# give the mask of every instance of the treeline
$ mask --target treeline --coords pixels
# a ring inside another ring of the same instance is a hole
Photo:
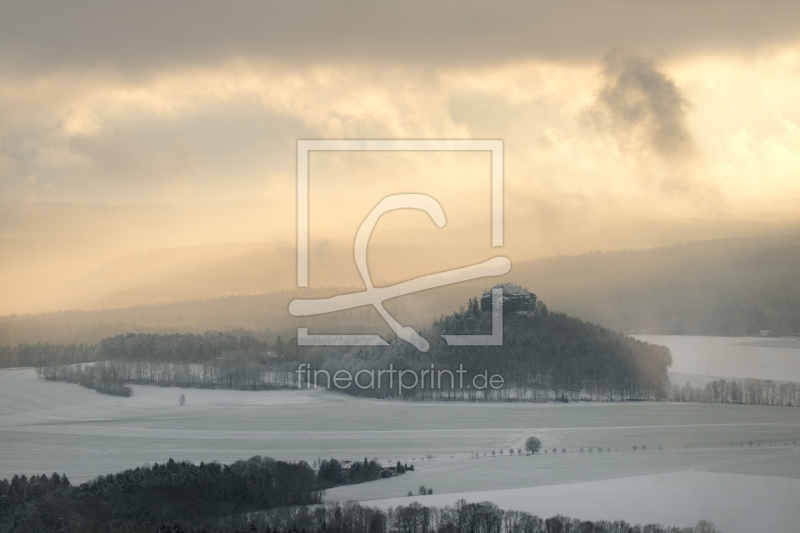
[[[14,346],[0,346],[0,368],[23,367],[40,367],[46,365],[80,363],[93,360],[94,345],[84,343],[76,344],[58,344],[46,343],[24,344]]]
[[[322,491],[313,469],[305,462],[289,463],[256,456],[230,464],[177,462],[170,460],[164,464],[141,467],[103,476],[77,486],[72,486],[66,476],[15,476],[10,480],[0,481],[0,532],[23,532],[114,531],[143,524],[157,524],[163,521],[184,520],[199,524],[207,520],[280,506],[319,504]]]
[[[132,531],[129,527],[178,520],[198,524],[208,521],[213,522],[255,511],[261,512],[277,507],[318,504],[324,489],[340,485],[362,483],[403,473],[404,467],[398,462],[397,467],[383,468],[376,460],[350,463],[346,466],[335,459],[322,461],[317,472],[304,461],[293,463],[257,456],[231,464],[176,462],[171,459],[165,463],[141,467],[100,477],[73,487],[67,477],[56,474],[27,477],[23,475],[0,481],[0,532],[23,531],[51,531],[118,530]]]
[[[321,460],[318,469],[317,474],[321,487],[326,488],[348,484],[358,484],[403,474],[408,467],[402,465],[399,461],[395,467],[383,468],[377,460],[369,461],[365,458],[363,462],[357,461],[344,465],[336,459]],[[409,469],[413,471],[413,466]]]
[[[533,312],[505,314],[503,346],[446,346],[441,334],[488,334],[491,330],[491,311],[472,298],[467,307],[433,322],[432,329],[422,332],[432,346],[425,356],[405,342],[389,337],[390,347],[341,348],[333,347],[298,347],[294,338],[285,343],[279,335],[272,343],[243,330],[200,334],[126,334],[104,339],[96,345],[22,345],[12,351],[31,361],[60,361],[37,368],[43,379],[73,382],[108,394],[129,395],[128,384],[245,390],[264,390],[313,386],[308,377],[321,373],[316,386],[331,387],[331,376],[344,369],[352,375],[365,370],[374,373],[390,368],[422,370],[432,363],[445,376],[433,386],[425,380],[403,391],[385,386],[362,388],[352,383],[342,391],[357,396],[427,400],[560,401],[672,400],[773,405],[800,405],[798,385],[750,379],[743,382],[718,380],[702,388],[671,386],[666,375],[672,358],[667,348],[646,343],[560,313],[550,312],[538,301]],[[476,371],[503,376],[503,386],[497,389],[473,387],[470,381]],[[472,372],[463,384],[450,379],[462,366]],[[83,359],[101,360],[96,365],[73,365],[68,362]],[[305,363],[311,374],[298,373],[298,367]]]
[[[646,343],[560,313],[552,313],[532,295],[531,312],[510,312],[505,314],[503,346],[447,346],[441,335],[456,334],[488,334],[492,327],[491,306],[480,306],[477,299],[470,300],[468,308],[436,320],[430,330],[421,332],[430,342],[430,351],[424,355],[406,342],[390,337],[388,347],[343,348],[339,347],[298,347],[293,339],[286,344],[279,336],[272,344],[252,336],[223,333],[157,335],[153,334],[129,334],[103,339],[92,355],[104,363],[87,378],[87,370],[62,364],[42,367],[39,372],[45,379],[103,384],[97,373],[119,382],[149,385],[250,390],[312,386],[308,376],[324,373],[321,382],[314,381],[315,385],[331,388],[331,376],[340,371],[347,371],[354,375],[365,370],[374,374],[389,367],[421,371],[432,364],[446,377],[434,384],[424,379],[404,390],[386,385],[364,388],[352,383],[342,391],[359,396],[441,400],[554,401],[599,400],[607,401],[664,399],[669,395],[668,369],[672,358],[667,348]],[[473,379],[479,373],[503,376],[503,387],[488,387],[484,377],[481,388]],[[454,379],[460,368],[468,369],[465,381]],[[310,374],[297,372],[303,363]]]
[[[503,510],[492,502],[468,503],[463,500],[442,508],[424,506],[417,502],[384,510],[354,503],[318,505],[322,494],[307,463],[287,463],[258,457],[224,466],[217,463],[199,464],[169,462],[101,477],[74,487],[65,476],[16,476],[12,479],[0,481],[0,533],[66,533],[91,531],[95,533],[279,533],[283,532],[368,533],[602,533],[717,533],[714,525],[702,519],[695,528],[665,527],[659,524],[631,525],[624,521],[583,521],[560,515],[545,520],[529,513]]]
[[[634,525],[622,520],[610,521],[603,520],[593,521],[581,520],[559,515],[547,519],[525,512],[501,509],[492,502],[467,503],[463,498],[450,507],[425,506],[417,502],[384,510],[351,502],[310,507],[298,507],[272,510],[224,520],[214,525],[206,524],[195,526],[177,522],[131,529],[131,533],[377,533],[667,533],[720,533],[713,523],[701,519],[695,527],[666,527],[659,524]]]
[[[561,515],[545,519],[526,512],[500,509],[494,502],[468,503],[462,499],[451,506],[440,507],[423,505],[418,502],[402,505],[386,510],[362,505],[356,502],[330,504],[313,508],[301,507],[268,510],[262,513],[254,513],[246,517],[257,531],[296,531],[341,533],[577,533],[719,533],[714,524],[702,519],[695,528],[666,527],[658,524],[633,525],[621,520],[615,521],[585,521]]]
[[[77,365],[52,365],[36,368],[40,377],[47,380],[77,383],[100,392],[130,384],[149,385],[168,387],[198,388],[240,390],[272,390],[280,388],[296,388],[296,365],[276,363],[272,364],[261,363],[244,356],[231,355],[218,361],[203,364],[136,361],[103,361],[95,364]]]
[[[38,369],[44,379],[84,383],[103,383],[98,374],[128,384],[247,390],[308,387],[309,381],[297,371],[300,364],[309,364],[313,372],[323,372],[330,376],[343,369],[355,374],[364,369],[375,372],[389,367],[422,370],[434,363],[437,369],[455,376],[462,365],[470,371],[462,384],[456,379],[439,380],[434,388],[424,380],[401,392],[397,386],[363,389],[353,384],[342,391],[353,395],[384,398],[401,396],[407,399],[525,401],[537,402],[591,400],[606,401],[663,399],[668,395],[667,368],[672,360],[667,348],[649,344],[558,313],[529,316],[510,315],[504,322],[504,346],[476,347],[447,347],[439,334],[482,332],[491,328],[491,312],[472,309],[437,321],[432,331],[423,332],[431,341],[431,350],[424,356],[405,342],[392,339],[389,347],[350,349],[319,348],[308,349],[279,341],[270,345],[241,346],[241,340],[231,341],[229,352],[218,347],[210,351],[204,340],[228,337],[220,334],[202,336],[180,335],[127,335],[101,341],[95,355],[105,361],[94,371],[71,365],[49,365]],[[476,373],[499,374],[505,379],[502,389],[476,389],[471,381]],[[316,385],[331,388],[331,380],[323,376]]]
[[[120,370],[119,365],[107,362],[100,362],[96,364],[54,365],[37,368],[37,372],[41,378],[53,381],[62,381],[70,383],[76,383],[84,387],[96,390],[98,392],[105,394],[127,397],[131,396],[132,391]]]
[[[101,360],[117,360],[163,362],[180,362],[201,363],[215,360],[224,354],[237,353],[249,353],[262,362],[277,352],[284,353],[285,345],[279,335],[275,343],[267,342],[245,332],[209,332],[201,335],[187,334],[134,334],[118,335],[101,340],[97,347],[97,357]]]
[[[24,346],[30,359],[38,362],[37,371],[43,379],[75,383],[104,393],[128,396],[131,392],[127,384],[137,384],[194,388],[218,388],[242,390],[265,390],[290,387],[293,383],[291,367],[284,364],[287,360],[294,360],[298,349],[293,338],[286,344],[279,335],[273,343],[258,339],[245,330],[229,332],[207,332],[201,335],[187,334],[127,334],[104,339],[95,346],[81,345],[83,349],[70,357],[63,356],[57,349],[59,345],[44,345]],[[92,364],[79,364],[88,361],[100,361]]]
[[[676,384],[672,386],[670,393],[670,400],[678,402],[732,403],[739,404],[789,406],[800,406],[800,384],[794,383],[777,383],[771,380],[765,380],[749,378],[741,382],[734,380],[718,379],[706,384],[703,388],[693,386],[688,382],[682,387]]]
[[[238,353],[248,353],[255,359],[263,361],[277,353],[282,354],[297,344],[282,342],[280,335],[271,342],[263,338],[272,336],[268,333],[256,333],[246,330],[233,330],[226,332],[209,331],[202,334],[141,334],[131,333],[104,338],[95,344],[81,343],[49,343],[21,344],[14,346],[0,346],[0,368],[19,367],[40,367],[50,365],[66,365],[93,361],[114,360],[168,362],[185,362],[200,363],[214,360],[225,354]]]

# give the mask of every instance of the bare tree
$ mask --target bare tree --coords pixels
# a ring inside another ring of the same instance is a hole
[[[718,531],[716,528],[715,524],[706,520],[702,519],[696,525],[694,529],[694,533],[717,533]]]

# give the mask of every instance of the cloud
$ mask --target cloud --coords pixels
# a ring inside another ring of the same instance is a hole
[[[136,2],[85,0],[29,0],[3,2],[0,8],[0,62],[23,70],[61,68],[65,66],[112,66],[130,75],[182,66],[220,63],[235,57],[261,58],[293,65],[362,63],[440,66],[491,64],[524,59],[597,60],[597,54],[618,45],[647,46],[665,50],[671,57],[699,50],[750,50],[759,46],[798,40],[799,3],[787,0],[730,0],[647,2],[636,0],[580,0],[565,2],[546,0],[498,0],[494,2],[471,0],[408,0],[401,2],[375,2],[356,0],[270,2],[247,0],[231,3],[204,0],[140,1]]]
[[[606,56],[602,73],[603,82],[594,102],[584,114],[584,120],[614,139],[623,158],[638,167],[638,175],[649,184],[654,182],[666,193],[718,195],[714,187],[704,183],[699,177],[703,161],[687,122],[687,112],[692,105],[672,78],[662,69],[654,58],[615,50]]]
[[[387,138],[455,136],[462,132],[447,116],[446,97],[436,79],[419,68],[394,69],[323,67],[291,70],[263,62],[239,60],[216,68],[180,68],[149,78],[130,80],[101,71],[87,77],[76,71],[64,71],[58,76],[20,76],[0,82],[0,176],[0,197],[19,200],[33,185],[23,179],[34,171],[44,183],[51,181],[58,187],[39,198],[63,201],[70,192],[85,201],[199,201],[248,198],[255,192],[271,195],[277,180],[293,180],[297,138]]]
[[[0,80],[0,195],[4,200],[25,199],[31,190],[41,199],[61,201],[122,202],[232,200],[283,193],[289,202],[294,194],[295,152],[297,138],[504,138],[508,191],[533,190],[542,193],[693,195],[711,182],[729,197],[734,187],[739,194],[764,196],[798,194],[797,167],[788,142],[785,149],[735,151],[728,141],[741,129],[768,144],[786,138],[785,128],[775,116],[797,125],[800,109],[795,96],[800,88],[800,47],[794,45],[755,63],[735,56],[704,56],[661,63],[650,58],[618,54],[604,63],[526,61],[494,67],[440,69],[367,65],[298,67],[241,59],[211,68],[187,67],[135,79],[101,69],[89,71],[63,69],[58,75],[20,75]],[[366,169],[332,165],[346,182],[371,179]],[[574,118],[589,107],[593,128],[582,127]],[[33,173],[39,177],[38,185],[24,180]],[[402,178],[399,165],[390,179]]]
[[[652,151],[659,156],[667,158],[678,157],[693,157],[696,152],[695,144],[686,124],[686,113],[689,103],[673,80],[656,66],[655,59],[639,56],[628,56],[615,52],[606,57],[603,75],[605,82],[597,97],[595,110],[607,112],[608,124],[621,145],[630,145],[639,150]]]

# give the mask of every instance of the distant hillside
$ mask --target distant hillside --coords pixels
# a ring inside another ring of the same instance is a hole
[[[651,333],[735,336],[756,335],[763,329],[779,336],[800,332],[800,235],[754,239],[730,239],[689,243],[643,251],[599,253],[539,260],[516,265],[512,273],[514,278],[531,287],[553,308],[620,331],[645,331]]]
[[[450,313],[468,299],[500,281],[511,281],[530,288],[553,309],[621,332],[644,331],[661,334],[754,335],[765,329],[782,336],[800,331],[800,234],[756,238],[711,240],[637,251],[608,252],[556,257],[514,263],[509,275],[440,288],[388,301],[385,306],[403,324],[424,327],[434,319]],[[288,303],[294,298],[308,298],[362,290],[355,284],[348,289],[323,288],[225,297],[114,309],[76,310],[30,315],[0,317],[0,343],[9,345],[25,342],[96,342],[105,337],[130,332],[201,332],[239,328],[288,332],[307,325],[313,332],[324,333],[369,331],[384,334],[389,330],[374,310],[367,308],[298,320],[288,314]],[[243,257],[259,258],[259,253]]]
[[[0,315],[80,309],[118,308],[291,290],[295,287],[295,219],[293,203],[280,194],[243,202],[113,205],[42,202],[0,202]],[[689,216],[681,207],[646,198],[561,194],[515,196],[508,198],[503,253],[516,263],[535,258],[580,254],[592,251],[642,250],[696,240],[750,237],[800,230],[800,200],[785,198],[743,202],[727,201],[715,218]],[[482,261],[493,253],[485,218],[472,211],[458,215],[447,208],[448,223],[439,229],[422,213],[397,213],[382,219],[371,239],[369,253],[371,273],[377,283],[393,282]],[[323,217],[311,224],[310,270],[312,287],[359,286],[361,281],[353,265],[352,239],[361,219],[346,229]]]

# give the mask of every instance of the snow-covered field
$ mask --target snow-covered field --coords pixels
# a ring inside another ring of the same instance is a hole
[[[318,458],[399,460],[414,464],[416,471],[396,478],[331,490],[326,498],[370,500],[401,497],[423,484],[436,490],[435,498],[453,499],[472,492],[470,499],[488,499],[475,491],[491,491],[498,503],[547,515],[560,512],[592,519],[592,507],[568,507],[569,501],[602,502],[601,494],[618,490],[621,478],[647,481],[662,475],[694,474],[703,469],[702,476],[720,476],[715,490],[745,508],[751,493],[724,481],[735,472],[735,478],[750,479],[767,494],[784,491],[800,496],[795,478],[800,478],[800,456],[792,441],[800,441],[800,409],[784,407],[637,402],[605,404],[435,403],[359,399],[322,390],[244,392],[135,386],[131,398],[110,397],[76,385],[39,380],[32,369],[0,370],[0,478],[17,474],[64,472],[75,482],[141,464],[176,459],[230,461],[258,454],[283,459],[303,459],[311,462]],[[508,448],[520,448],[528,436],[539,435],[548,451],[556,446],[558,453],[529,457],[508,456]],[[688,483],[683,487],[709,519],[715,507],[703,507],[704,498],[715,498],[698,489],[703,485]],[[620,513],[612,517],[638,521],[643,509],[633,498],[627,507],[599,507]],[[564,508],[523,506],[522,500],[538,502],[544,493],[564,496],[546,501],[564,503]],[[178,395],[186,394],[186,405],[178,406]],[[665,499],[664,513],[675,507]],[[794,508],[785,508],[785,516],[794,516]],[[677,523],[657,516],[651,520]]]
[[[502,508],[527,511],[545,518],[559,514],[591,520],[615,520],[624,519],[630,523],[658,523],[685,527],[694,525],[701,519],[711,520],[725,533],[752,533],[756,532],[783,533],[797,532],[800,521],[800,507],[797,503],[800,492],[800,479],[726,474],[714,474],[690,470],[679,472],[600,481],[516,489],[429,495],[369,501],[364,503],[385,508],[417,501],[425,505],[448,506],[462,498],[469,502],[492,501]]]
[[[800,340],[788,338],[732,337],[690,336],[638,334],[633,337],[650,343],[667,346],[672,353],[673,364],[669,372],[715,377],[770,379],[776,381],[787,381],[800,382]]]
[[[148,462],[183,459],[229,461],[258,454],[280,458],[313,460],[322,457],[416,461],[430,454],[438,459],[467,458],[474,454],[508,453],[508,447],[520,448],[527,436],[538,435],[546,447],[571,450],[578,456],[580,446],[596,448],[591,456],[599,462],[584,479],[596,479],[594,472],[600,470],[601,476],[614,477],[620,465],[598,466],[614,457],[633,457],[632,445],[647,445],[649,461],[633,462],[634,470],[625,470],[621,475],[653,472],[658,445],[664,448],[663,455],[681,467],[695,465],[680,458],[707,448],[724,447],[746,453],[752,440],[756,451],[771,453],[768,443],[781,444],[800,438],[800,409],[761,406],[649,403],[580,404],[478,403],[432,403],[359,399],[320,390],[248,392],[134,386],[134,396],[125,398],[102,395],[77,385],[39,380],[32,369],[0,370],[0,477],[21,473],[63,471],[76,481]],[[616,454],[597,455],[597,446],[617,450]],[[186,405],[178,406],[178,395],[186,394]]]
[[[721,472],[738,472],[743,468],[751,468],[750,473],[780,474],[786,477],[794,477],[800,480],[800,453],[789,446],[764,449],[717,449],[669,451],[656,451],[597,454],[590,455],[586,452],[553,456],[464,458],[441,459],[416,465],[414,473],[360,485],[344,486],[328,491],[326,499],[338,501],[392,498],[405,496],[410,491],[415,494],[420,484],[434,489],[435,493],[458,493],[470,490],[497,490],[576,483],[616,478],[694,470]]]

